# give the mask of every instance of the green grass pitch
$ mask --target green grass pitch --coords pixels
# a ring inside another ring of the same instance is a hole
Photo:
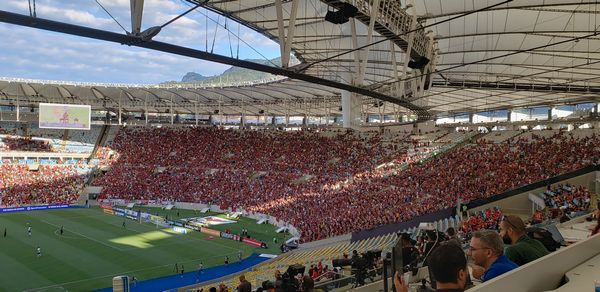
[[[13,213],[0,215],[0,291],[89,291],[111,286],[112,277],[118,275],[134,275],[141,281],[157,277],[174,274],[174,263],[184,264],[186,271],[194,271],[202,260],[204,267],[222,265],[226,254],[233,261],[237,259],[239,249],[245,258],[253,252],[262,253],[278,253],[278,244],[273,244],[273,238],[277,237],[279,243],[284,239],[283,235],[275,234],[275,227],[268,225],[257,225],[254,220],[243,218],[234,224],[215,226],[214,229],[222,230],[229,228],[236,233],[242,228],[247,228],[251,236],[269,243],[269,250],[257,248],[241,243],[225,239],[217,238],[210,239],[207,235],[196,232],[185,234],[178,234],[151,224],[143,224],[127,219],[125,229],[122,224],[124,218],[105,214],[98,208],[89,209],[70,209]],[[151,209],[152,214],[163,214],[168,213],[170,218],[177,219],[177,210],[169,210]],[[179,210],[179,218],[206,216],[190,210]],[[32,236],[27,235],[27,223],[32,227]],[[42,251],[42,256],[38,257],[35,252],[38,245]],[[59,230],[62,225],[65,233],[61,236]],[[3,237],[5,227],[8,235]]]

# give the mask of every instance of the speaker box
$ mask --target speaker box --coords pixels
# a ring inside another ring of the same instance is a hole
[[[339,11],[343,12],[342,13],[346,18],[355,17],[358,11],[358,8],[357,8],[351,4],[347,3],[343,3],[343,4],[342,8]]]
[[[325,20],[331,23],[336,24],[341,24],[345,23],[349,21],[349,18],[344,16],[343,12],[340,9],[340,11],[333,12],[335,11],[327,11],[325,18]]]
[[[422,69],[428,64],[430,60],[428,58],[424,57],[420,57],[414,60],[409,61],[408,66],[409,68],[414,69]]]

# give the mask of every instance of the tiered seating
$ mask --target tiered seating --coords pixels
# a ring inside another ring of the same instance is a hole
[[[77,199],[90,170],[87,166],[40,165],[38,170],[29,170],[28,166],[24,164],[10,164],[4,163],[0,165],[0,182],[2,185],[0,192],[0,206],[7,207],[36,204],[53,204],[72,203]]]
[[[102,128],[99,126],[92,126],[89,131],[77,131],[73,130],[69,131],[69,140],[65,144],[64,151],[71,153],[90,153],[92,152],[100,134]]]
[[[406,153],[383,146],[378,135],[373,135],[367,142],[347,132],[335,138],[323,137],[311,132],[270,132],[217,130],[213,128],[196,129],[163,129],[123,130],[116,137],[112,148],[119,154],[110,171],[94,183],[103,187],[102,198],[155,199],[194,202],[211,202],[225,208],[243,208],[248,211],[268,214],[290,223],[302,231],[302,241],[310,241],[410,219],[415,216],[454,206],[458,196],[464,202],[487,197],[562,173],[569,172],[590,164],[600,142],[597,136],[576,140],[559,131],[548,138],[535,137],[531,140],[513,139],[510,144],[479,143],[451,150],[442,156],[419,165],[414,164],[399,173],[394,166],[377,167],[387,162],[406,159]],[[314,177],[307,183],[297,184],[293,182],[307,173]],[[266,172],[258,178],[254,176],[257,172]]]
[[[597,133],[598,133],[596,129],[577,129],[570,132],[573,136],[575,139],[582,139],[587,137],[591,137]]]
[[[51,152],[52,150],[51,144],[46,140],[41,139],[37,138],[24,137],[8,135],[0,135],[0,151],[20,151],[43,152]]]
[[[347,242],[334,244],[327,246],[318,248],[302,250],[298,250],[283,254],[275,259],[255,267],[249,272],[244,273],[248,281],[250,281],[253,287],[260,287],[261,283],[267,280],[274,281],[274,275],[276,271],[285,272],[288,266],[295,264],[300,264],[306,266],[306,273],[311,265],[317,266],[319,262],[324,266],[332,267],[332,259],[340,259],[351,254],[354,249],[360,254],[369,251],[379,251],[388,247],[396,241],[396,234],[389,234],[351,243]],[[221,282],[234,291],[238,284],[237,279],[232,278]],[[217,285],[207,285],[197,288],[202,288],[206,291],[213,286],[218,286]]]
[[[493,131],[489,133],[479,140],[484,141],[488,143],[502,143],[507,141],[507,140],[517,136],[523,133],[523,131],[513,130],[506,130],[502,131]]]
[[[560,130],[549,130],[545,129],[547,130],[534,130],[528,131],[524,133],[520,136],[524,139],[532,140],[535,139],[544,138],[548,139],[554,137],[558,133],[562,131]],[[570,132],[563,131],[561,132],[570,133],[566,135],[570,136],[569,134],[573,134]]]
[[[21,129],[23,124],[22,123],[6,121],[3,121],[0,125],[0,134],[20,135],[21,135]]]
[[[574,187],[567,184],[552,190],[548,190],[540,195],[549,209],[549,210],[556,209],[560,209],[565,213],[583,211],[588,209],[590,204],[591,194],[586,188],[580,187]]]
[[[69,136],[67,140],[64,140],[65,130],[53,129],[40,129],[33,125],[17,124],[15,128],[3,124],[4,128],[0,128],[0,151],[15,151],[38,152],[84,153],[91,153],[101,131],[101,127],[93,125],[89,131],[70,130],[66,132]],[[27,135],[25,135],[23,128],[28,126]]]
[[[487,229],[497,230],[503,215],[502,211],[498,208],[488,208],[490,209],[483,210],[470,215],[468,219],[462,222],[462,231],[465,233],[470,233],[478,230]]]
[[[32,125],[31,126],[26,133],[30,136],[47,139],[58,139],[58,140],[62,139],[64,132],[64,130],[56,129],[44,129],[38,128]]]
[[[477,134],[477,132],[476,131],[466,132],[462,131],[458,131],[456,132],[452,132],[437,139],[435,141],[436,144],[453,144],[461,142],[464,140],[469,138]]]

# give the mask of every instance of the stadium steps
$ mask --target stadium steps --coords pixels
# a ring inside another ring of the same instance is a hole
[[[511,138],[517,139],[521,136],[522,136],[526,135],[524,134],[531,135],[532,130],[529,130],[525,131],[521,131],[516,135],[512,136]]]
[[[438,137],[431,141],[434,142],[438,141],[444,138],[450,134],[450,132],[447,132],[442,135]]]
[[[66,152],[66,147],[69,140],[69,130],[67,129],[65,129],[63,133],[62,139],[60,143],[60,152]]]
[[[480,139],[481,139],[490,133],[490,132],[486,133],[478,133],[473,136],[469,137],[458,143],[453,147],[452,148],[462,147],[463,146],[467,144],[470,144]]]
[[[333,245],[303,250],[296,250],[279,256],[278,258],[255,267],[250,271],[244,273],[247,280],[255,287],[260,287],[262,282],[268,280],[273,281],[275,272],[279,270],[281,273],[285,272],[288,266],[294,264],[299,264],[304,265],[307,269],[312,265],[317,265],[320,261],[324,267],[326,265],[332,268],[332,260],[342,258],[344,254],[350,255],[354,249],[361,253],[372,250],[381,250],[395,242],[396,236],[393,232],[389,234],[383,235],[351,243],[347,242],[333,244]],[[223,283],[230,289],[235,289],[239,283],[236,276],[232,275],[232,277],[220,282],[195,286],[195,289],[202,288],[206,291],[213,286],[218,287],[219,284]],[[186,288],[191,289],[191,287]]]
[[[103,146],[107,139],[110,134],[110,125],[103,125],[103,126],[92,151],[88,159],[87,160],[87,164],[88,162],[89,164],[92,159],[97,158],[97,153],[100,147]],[[96,174],[98,170],[97,168],[93,168],[85,184],[85,186],[91,186],[93,182],[96,177]],[[81,197],[83,194],[79,196]],[[86,196],[87,198],[87,193]]]
[[[80,193],[78,198],[76,202],[76,205],[83,206],[85,206],[85,203],[88,198],[89,193],[85,190],[87,189],[85,187]]]
[[[99,148],[104,144],[107,138],[110,126],[105,124],[106,125],[103,125],[99,136],[95,144],[91,154],[88,160],[88,164],[91,159],[92,159],[97,157],[97,153]]]

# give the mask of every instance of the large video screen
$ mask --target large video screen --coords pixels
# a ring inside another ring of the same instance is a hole
[[[39,103],[39,128],[67,129],[82,130],[89,130],[91,123],[91,106],[87,105],[52,104],[46,103]]]

